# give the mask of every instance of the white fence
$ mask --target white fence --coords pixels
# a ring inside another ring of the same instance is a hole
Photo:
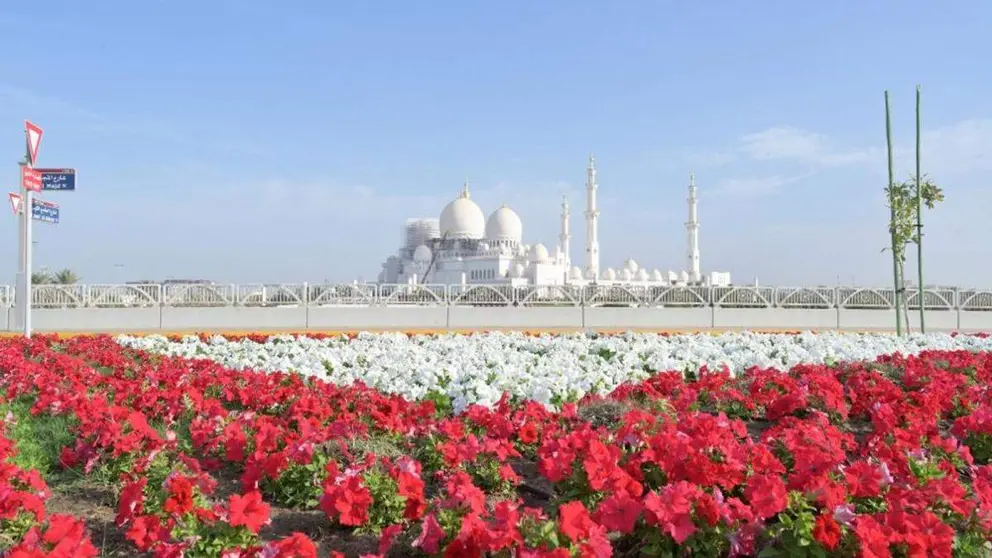
[[[732,308],[862,309],[893,309],[894,289],[858,287],[789,287],[733,286],[722,287],[615,285],[513,287],[499,284],[437,285],[383,284],[323,284],[291,283],[287,284],[180,284],[36,285],[31,292],[33,308],[66,309],[78,308],[219,307],[433,306],[545,307],[550,306],[696,308],[709,307]],[[992,311],[992,290],[941,288],[924,290],[922,300],[926,310]],[[0,286],[0,308],[12,308],[14,294],[11,286]],[[909,308],[919,309],[920,291],[907,288]]]
[[[300,284],[38,285],[32,290],[33,326],[38,331],[199,331],[343,330],[382,329],[404,330],[523,329],[676,330],[731,329],[844,330],[891,330],[894,324],[893,289],[850,287],[715,287],[616,285],[515,287],[504,285],[420,285]],[[909,291],[909,328],[915,331],[919,325],[918,307],[922,301],[929,331],[992,331],[992,290],[941,288]],[[12,306],[14,292],[0,285],[0,326],[15,332],[22,322]]]

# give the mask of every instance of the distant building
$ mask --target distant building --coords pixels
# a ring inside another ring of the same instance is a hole
[[[443,209],[439,219],[427,218],[410,219],[406,222],[404,245],[384,262],[377,282],[389,284],[417,283],[452,284],[486,284],[537,285],[586,284],[705,285],[724,286],[732,283],[728,272],[713,272],[706,276],[700,273],[699,227],[694,176],[689,176],[688,219],[685,225],[687,246],[685,268],[680,272],[643,269],[632,259],[626,260],[621,268],[601,270],[598,235],[597,174],[594,157],[590,156],[587,171],[586,194],[586,244],[584,268],[573,266],[570,258],[569,203],[564,198],[561,207],[559,240],[552,254],[541,242],[533,245],[523,244],[523,227],[520,216],[503,204],[486,219],[482,210],[470,197],[469,186],[465,184],[460,195]]]

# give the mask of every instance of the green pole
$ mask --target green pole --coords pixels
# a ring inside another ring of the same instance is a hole
[[[916,217],[917,239],[918,271],[918,296],[920,319],[920,333],[925,333],[924,277],[923,268],[922,229],[922,198],[921,175],[921,88],[918,84],[916,94]]]
[[[885,90],[885,109],[886,131],[888,163],[888,173],[890,196],[890,221],[891,245],[893,261],[894,295],[894,300],[896,312],[896,327],[897,335],[902,336],[901,292],[897,247],[897,238],[895,230],[896,212],[894,198],[891,193],[894,187],[894,169],[890,113],[889,92]]]

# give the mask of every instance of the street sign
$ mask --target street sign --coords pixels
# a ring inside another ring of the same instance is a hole
[[[42,187],[42,172],[27,166],[21,166],[22,176],[22,185],[25,190],[40,191]]]
[[[35,220],[55,224],[59,224],[60,214],[60,210],[58,205],[54,203],[34,198],[32,201],[32,218]],[[9,199],[15,214],[19,214],[22,210],[23,200],[19,194],[9,193]]]
[[[27,149],[28,163],[33,166],[36,162],[43,134],[43,129],[27,120],[25,120],[25,129],[27,144]]]
[[[48,191],[75,191],[76,185],[76,169],[57,169],[37,168],[35,170],[41,173],[41,190]]]
[[[34,198],[32,201],[32,216],[34,220],[55,224],[59,223],[60,212],[58,204]]]

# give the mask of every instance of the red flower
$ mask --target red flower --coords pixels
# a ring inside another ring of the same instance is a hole
[[[779,476],[767,475],[757,475],[749,478],[744,493],[754,511],[756,517],[760,519],[766,519],[774,516],[785,509],[788,504],[786,486]]]
[[[419,548],[428,554],[432,555],[438,552],[441,542],[446,536],[438,521],[433,514],[429,514],[423,520],[421,526],[421,533],[412,544],[413,547]]]
[[[128,523],[135,515],[140,515],[143,511],[143,505],[144,499],[143,490],[147,484],[147,478],[141,477],[139,480],[129,483],[124,487],[118,500],[118,511],[115,519],[115,523],[119,528]]]
[[[596,521],[611,531],[627,534],[631,533],[644,508],[641,502],[632,498],[624,492],[616,492],[601,502],[596,510],[595,517]]]
[[[597,526],[591,519],[585,506],[580,501],[572,501],[559,506],[559,527],[562,533],[572,541],[578,543],[588,538],[590,534]]]
[[[518,438],[520,442],[526,445],[530,445],[536,443],[539,438],[539,432],[536,425],[532,422],[528,421],[518,430]]]
[[[840,526],[831,515],[822,514],[817,517],[813,532],[814,539],[821,545],[828,550],[834,550],[840,542],[842,534]]]
[[[194,506],[193,495],[193,484],[186,478],[182,476],[175,476],[168,482],[168,492],[170,496],[165,502],[163,506],[163,510],[168,513],[176,515],[184,515],[192,510]]]
[[[877,496],[881,493],[883,478],[881,470],[877,467],[865,461],[859,461],[845,468],[844,475],[848,485],[851,496],[858,498],[869,498]]]
[[[330,518],[335,519],[342,525],[349,526],[362,526],[368,521],[368,511],[373,502],[372,494],[362,483],[361,479],[357,474],[346,477],[342,484],[332,487],[326,491],[320,502],[320,507]]]
[[[163,527],[158,517],[153,515],[144,515],[136,518],[127,533],[126,538],[136,545],[139,551],[144,552],[148,551],[152,546],[169,538],[169,531]]]
[[[252,491],[243,495],[231,495],[229,502],[230,517],[229,524],[234,527],[245,526],[253,533],[257,534],[263,526],[269,523],[270,506],[264,502],[260,493],[256,491]]]
[[[716,526],[720,519],[720,509],[718,504],[712,496],[704,493],[695,501],[695,511],[698,517],[712,527]]]
[[[276,553],[271,558],[318,558],[317,550],[315,545],[306,535],[297,532],[282,540],[269,545],[268,549]],[[263,553],[266,556],[271,555]]]
[[[682,543],[697,531],[692,518],[692,500],[698,496],[700,489],[685,481],[680,481],[664,487],[661,494],[652,491],[645,498],[644,502],[647,513],[646,518],[649,524],[656,525],[664,532],[671,536],[677,543]]]

